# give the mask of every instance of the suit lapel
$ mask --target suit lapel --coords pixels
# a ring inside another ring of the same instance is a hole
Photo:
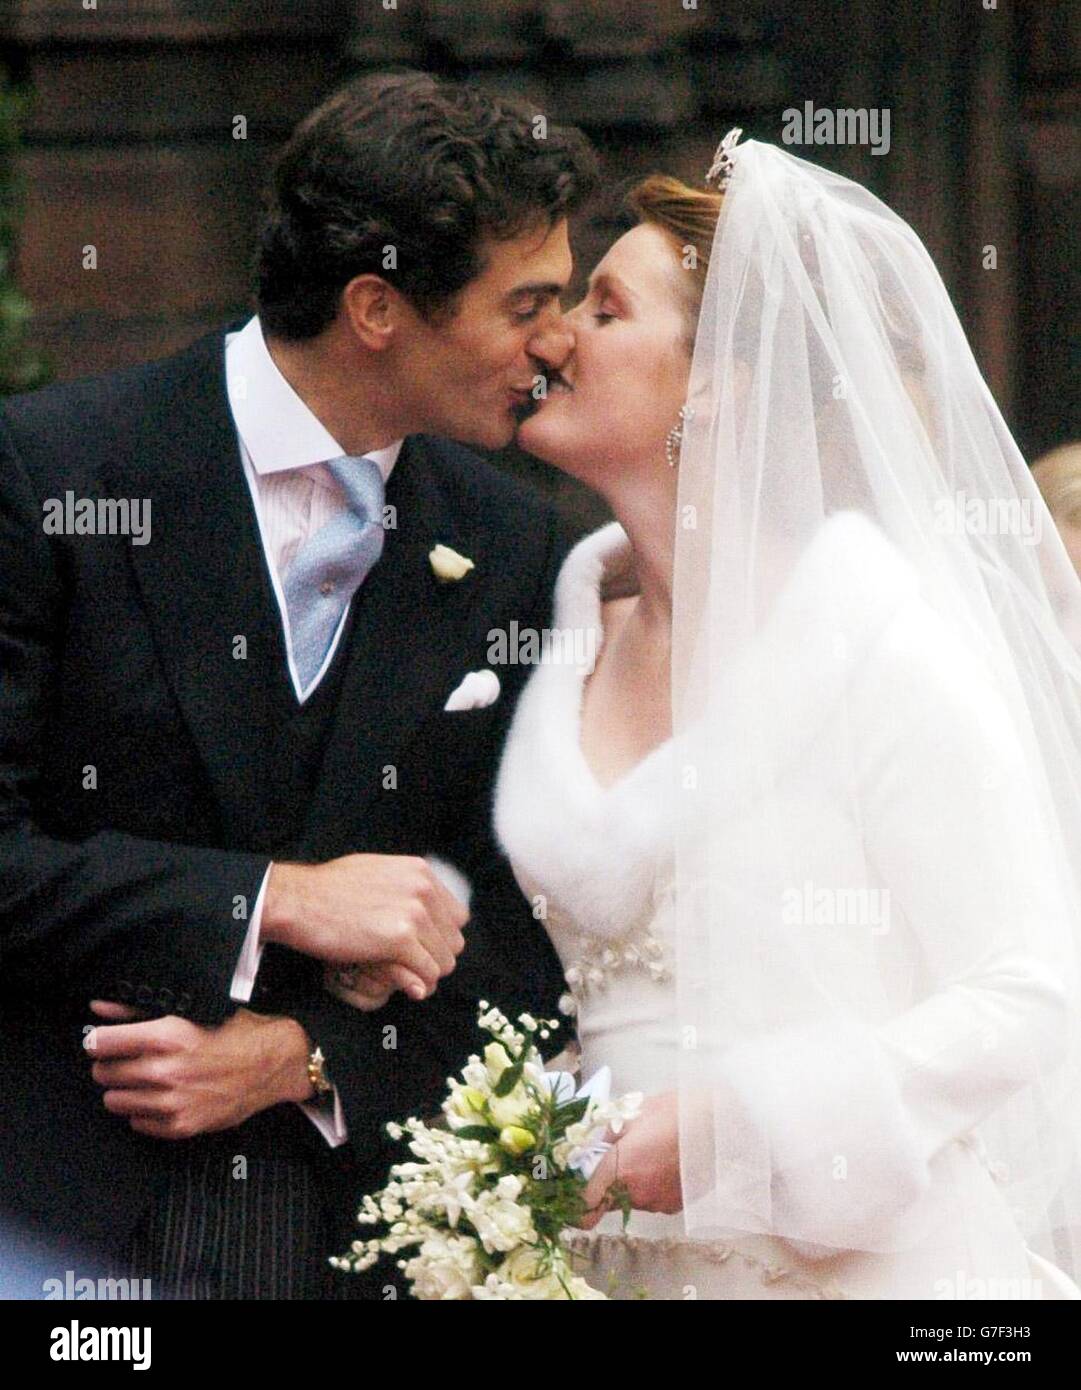
[[[159,367],[161,386],[147,392],[146,406],[133,425],[133,447],[107,469],[113,495],[151,498],[151,543],[128,548],[165,671],[219,800],[228,842],[255,848],[275,841],[281,829],[280,808],[273,803],[272,731],[290,690],[276,602],[268,573],[226,394],[223,333],[242,326],[242,321],[205,336]]]
[[[161,366],[161,387],[148,392],[146,406],[133,426],[133,446],[107,470],[112,495],[151,498],[151,542],[129,550],[166,674],[216,792],[228,843],[263,849],[285,843],[297,811],[281,801],[275,769],[275,730],[298,709],[287,667],[280,617],[243,468],[226,390],[223,337],[243,322],[207,335]],[[316,841],[346,813],[357,816],[382,783],[383,769],[413,727],[439,709],[460,677],[464,635],[480,586],[475,574],[458,583],[438,583],[428,553],[440,541],[473,556],[480,536],[466,536],[437,477],[426,440],[407,439],[388,483],[386,501],[396,509],[397,527],[388,531],[382,557],[355,596],[340,658],[346,661],[319,780],[306,816],[307,840]]]
[[[306,844],[315,852],[328,833],[340,841],[343,815],[358,824],[369,801],[384,785],[384,768],[393,764],[397,750],[417,725],[439,711],[461,676],[471,617],[481,589],[481,533],[471,528],[468,535],[436,478],[428,443],[420,436],[407,440],[388,482],[386,501],[396,509],[396,528],[388,530],[382,556],[354,598],[347,660],[334,722],[326,746],[321,779],[308,812]],[[432,570],[428,554],[440,542],[466,554],[478,562],[478,570],[459,582],[439,583]]]

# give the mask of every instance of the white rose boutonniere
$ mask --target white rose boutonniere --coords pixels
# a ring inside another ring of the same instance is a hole
[[[474,562],[469,558],[440,543],[429,552],[429,560],[434,574],[439,581],[446,583],[459,581],[475,568]]]

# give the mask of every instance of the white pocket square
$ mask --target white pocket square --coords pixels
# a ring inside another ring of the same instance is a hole
[[[483,708],[495,703],[500,693],[500,682],[495,672],[489,669],[468,673],[461,683],[452,693],[444,706],[444,711],[451,712]]]

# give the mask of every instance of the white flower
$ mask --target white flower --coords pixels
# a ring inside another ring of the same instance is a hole
[[[547,1261],[538,1249],[523,1246],[508,1256],[494,1276],[489,1276],[489,1281],[508,1288],[511,1292],[501,1295],[509,1300],[548,1301],[575,1299],[605,1299],[605,1295],[593,1289],[582,1279],[573,1275],[564,1258],[557,1252],[553,1252]]]
[[[498,1271],[502,1280],[513,1288],[518,1297],[537,1300],[558,1298],[563,1295],[555,1276],[555,1265],[542,1272],[540,1251],[523,1246],[508,1256]]]
[[[484,1248],[490,1252],[509,1252],[519,1245],[537,1239],[533,1228],[531,1210],[526,1206],[519,1205],[516,1198],[503,1198],[497,1190],[480,1193],[470,1212],[470,1220]]]
[[[642,1092],[630,1092],[606,1102],[604,1106],[599,1108],[603,1113],[614,1134],[619,1134],[622,1130],[625,1122],[636,1118],[640,1112],[644,1097]]]
[[[463,1086],[454,1081],[450,1095],[442,1107],[449,1123],[455,1129],[467,1126],[486,1123],[485,1108],[488,1094],[476,1087]]]
[[[498,1198],[504,1201],[515,1201],[520,1195],[524,1186],[522,1178],[513,1174],[508,1174],[501,1177],[494,1189]]]
[[[406,1276],[413,1284],[413,1290],[417,1298],[424,1301],[439,1301],[468,1299],[481,1273],[476,1242],[470,1237],[461,1235],[449,1236],[434,1234],[423,1242],[417,1254],[405,1263],[404,1270]]]
[[[538,1060],[527,1060],[523,1065],[523,1080],[530,1082],[540,1089],[548,1086],[547,1077],[552,1074],[547,1071],[542,1062]]]
[[[464,1082],[469,1086],[487,1095],[491,1089],[491,1083],[487,1068],[479,1058],[473,1056],[463,1069],[461,1074]]]
[[[472,1296],[475,1301],[508,1301],[514,1297],[514,1291],[511,1285],[504,1283],[495,1273],[489,1273],[486,1278],[484,1284],[472,1286]]]
[[[497,1085],[503,1073],[511,1064],[511,1060],[502,1044],[497,1042],[491,1042],[484,1048],[484,1059],[489,1079],[492,1085]]]
[[[446,1213],[448,1223],[452,1228],[456,1227],[462,1211],[470,1211],[474,1205],[474,1198],[471,1190],[474,1180],[474,1174],[470,1171],[455,1176],[447,1183],[439,1194],[433,1195],[428,1205],[433,1208],[442,1208]]]

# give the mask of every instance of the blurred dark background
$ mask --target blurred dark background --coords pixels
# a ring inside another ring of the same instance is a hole
[[[889,108],[891,149],[878,157],[865,147],[792,149],[864,182],[916,227],[940,267],[988,380],[1027,457],[1081,435],[1078,359],[1081,149],[1081,4],[1074,0],[660,0],[0,0],[3,67],[26,101],[0,128],[0,234],[8,227],[10,248],[0,300],[41,374],[65,379],[164,354],[250,307],[248,264],[267,159],[298,119],[352,72],[392,65],[421,67],[529,97],[548,118],[583,125],[601,148],[612,181],[660,168],[700,182],[721,136],[735,123],[749,136],[778,141],[789,106]],[[508,453],[505,463],[554,491],[582,525],[595,520],[592,504],[541,467]],[[612,230],[595,210],[582,218],[574,239],[581,272],[597,258]],[[85,247],[96,247],[97,269],[84,268]]]

